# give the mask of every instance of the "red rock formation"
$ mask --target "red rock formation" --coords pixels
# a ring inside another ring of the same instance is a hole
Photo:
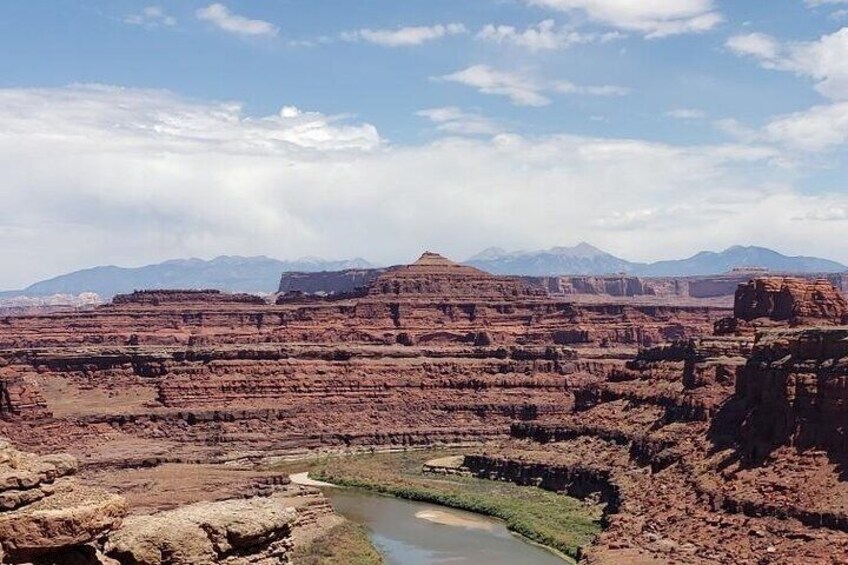
[[[500,277],[491,275],[475,268],[457,264],[435,253],[426,252],[413,264],[402,267],[392,268],[381,274],[370,284],[368,294],[372,296],[426,297],[435,295],[441,299],[450,298],[470,298],[476,300],[499,300],[523,297],[547,297],[544,291],[530,287],[516,277]]]
[[[72,551],[106,534],[118,526],[127,511],[126,504],[121,497],[99,489],[84,486],[71,476],[76,472],[77,464],[75,458],[65,455],[40,456],[15,450],[6,440],[0,440],[0,554],[17,563],[47,554]],[[57,556],[57,563],[67,561]]]
[[[736,293],[734,308],[734,317],[747,321],[765,318],[775,321],[784,321],[799,325],[805,322],[819,321],[838,323],[848,314],[848,302],[830,282],[822,279],[812,281],[796,278],[759,278],[739,287]]]
[[[822,279],[811,280],[786,277],[782,278],[763,278],[753,279],[746,284],[740,285],[735,294],[734,316],[716,322],[715,331],[716,335],[752,335],[758,327],[817,325],[837,325],[848,322],[848,301],[828,280]]]
[[[611,371],[606,379],[587,380],[576,393],[575,413],[555,420],[514,424],[511,440],[490,443],[464,459],[463,466],[476,476],[517,482],[606,502],[605,531],[583,556],[583,561],[594,564],[631,563],[841,563],[848,551],[848,484],[844,480],[845,379],[846,329],[780,331],[761,339],[747,365],[742,356],[751,348],[744,339],[728,338],[671,346],[644,352],[625,367]],[[748,457],[753,446],[769,459]],[[827,457],[816,450],[822,447],[830,450]],[[702,410],[680,410],[688,404]]]
[[[268,305],[262,301],[216,293],[139,293],[120,298],[114,304],[89,312],[0,319],[0,348],[95,345],[179,345],[267,343],[351,343],[392,344],[475,343],[480,332],[485,332],[490,343],[504,345],[565,344],[627,344],[648,346],[707,333],[723,310],[696,306],[608,304],[603,303],[578,305],[563,299],[546,298],[514,278],[489,276],[477,270],[427,259],[423,264],[386,273],[373,284],[366,297]]]
[[[169,304],[196,303],[207,305],[236,303],[237,304],[265,304],[265,300],[259,296],[248,294],[230,294],[215,290],[143,290],[123,295],[116,295],[112,300],[113,305],[139,305],[156,306]]]
[[[761,461],[780,446],[789,445],[802,449],[819,448],[827,450],[836,457],[848,457],[848,329],[798,329],[794,330],[774,330],[761,334],[747,365],[737,381],[736,392],[739,407],[733,407],[744,411],[738,433],[745,456],[753,461]]]
[[[293,546],[292,534],[297,524],[297,511],[288,505],[285,496],[274,495],[240,500],[200,503],[151,515],[130,517],[120,529],[110,535],[105,552],[122,564],[169,565],[187,565],[225,563],[236,565],[249,565],[253,563],[288,563],[288,555]]]
[[[492,276],[427,254],[416,266],[384,272],[361,297],[273,304],[212,293],[145,293],[90,312],[0,319],[0,381],[8,392],[24,383],[27,393],[5,394],[0,430],[19,435],[24,444],[43,451],[61,444],[81,458],[84,469],[100,483],[112,471],[119,486],[130,471],[284,455],[331,448],[352,451],[391,446],[475,443],[465,466],[479,476],[512,480],[607,502],[604,535],[586,551],[586,562],[747,563],[838,562],[848,550],[848,493],[839,468],[844,446],[845,337],[837,333],[784,333],[760,340],[749,362],[753,340],[746,336],[708,336],[713,324],[727,309],[669,304],[583,303],[541,295],[518,279]],[[809,292],[786,282],[791,300],[786,308],[779,287],[766,312],[789,312],[793,324],[836,313],[839,301],[817,282]],[[775,439],[761,430],[789,430]]]
[[[31,419],[48,418],[52,416],[37,380],[37,376],[33,372],[19,371],[13,367],[0,369],[0,419]]]
[[[0,384],[9,392],[28,382],[27,394],[6,394],[3,414],[38,424],[25,440],[34,448],[57,445],[59,429],[87,464],[97,462],[182,461],[213,458],[221,448],[275,451],[323,446],[413,445],[486,439],[508,434],[512,422],[554,417],[572,410],[572,389],[592,371],[605,375],[616,347],[657,344],[707,333],[721,311],[697,307],[603,304],[579,306],[539,295],[516,278],[497,277],[427,254],[416,265],[384,273],[365,297],[345,300],[319,300],[313,303],[272,305],[214,292],[139,292],[92,312],[6,319],[0,323],[0,344],[13,348],[0,353]],[[129,455],[108,438],[113,431],[146,445]],[[599,346],[610,353],[595,355]]]
[[[278,290],[281,295],[292,293],[332,295],[347,294],[367,287],[381,274],[387,269],[351,269],[342,271],[330,271],[303,273],[299,272],[287,272],[282,275]]]

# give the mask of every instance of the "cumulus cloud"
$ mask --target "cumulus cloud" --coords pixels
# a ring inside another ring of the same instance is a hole
[[[774,118],[767,123],[764,129],[764,135],[767,140],[783,143],[798,149],[808,151],[820,151],[844,144],[848,141],[848,102],[839,102],[832,104],[815,106],[806,110]]]
[[[177,22],[175,18],[169,15],[159,6],[146,6],[140,13],[128,15],[124,18],[124,22],[129,24],[150,27],[166,26],[167,27],[175,26]]]
[[[720,131],[744,143],[756,143],[782,146],[793,153],[802,152],[813,154],[834,150],[848,142],[848,102],[836,102],[831,104],[818,105],[801,111],[775,116],[769,119],[759,128],[752,127],[731,118],[719,119],[712,123]]]
[[[620,29],[640,33],[649,38],[659,38],[674,35],[705,32],[713,28],[723,21],[723,17],[717,9],[713,0],[642,0],[638,1],[628,0],[525,0],[528,4],[565,12],[577,12],[585,14],[590,20]]]
[[[611,85],[589,86],[576,85],[567,81],[546,81],[525,73],[498,70],[486,65],[476,65],[438,78],[436,79],[457,83],[476,88],[481,93],[506,97],[516,106],[548,106],[552,101],[547,95],[551,93],[572,94],[580,94],[600,96],[621,95],[628,93],[627,88]]]
[[[272,37],[277,35],[279,30],[276,26],[269,22],[257,19],[252,19],[239,15],[233,13],[224,5],[220,3],[215,3],[199,9],[195,13],[196,17],[201,20],[208,22],[218,28],[228,33],[244,36],[252,36],[257,37],[261,36]]]
[[[449,23],[430,26],[412,26],[395,29],[364,29],[343,33],[341,37],[346,41],[364,41],[388,47],[416,46],[421,44],[448,36],[467,33],[466,27],[459,23]]]
[[[504,128],[493,121],[475,112],[468,112],[456,107],[439,107],[422,110],[416,113],[419,116],[427,119],[436,125],[438,131],[454,134],[467,135],[492,135],[503,132]]]
[[[735,144],[678,146],[635,139],[598,138],[572,135],[458,137],[452,135],[419,145],[393,145],[383,140],[375,127],[286,106],[270,116],[248,117],[237,103],[200,102],[162,91],[96,86],[48,89],[0,89],[0,199],[3,203],[0,289],[20,286],[37,279],[96,264],[137,265],[173,257],[264,254],[278,257],[319,256],[362,256],[387,264],[412,260],[426,247],[460,260],[492,245],[513,248],[540,248],[586,238],[618,254],[635,259],[655,259],[744,242],[773,246],[789,253],[821,249],[824,241],[834,258],[848,260],[848,241],[833,238],[832,222],[806,222],[793,219],[826,208],[848,208],[848,195],[805,195],[787,183],[784,172],[769,166],[777,151],[760,146]],[[465,112],[442,109],[424,115],[438,124],[462,120]]]
[[[564,49],[579,44],[610,41],[624,36],[617,32],[611,32],[600,34],[579,32],[566,26],[557,26],[554,20],[549,19],[521,30],[513,26],[488,24],[481,29],[476,35],[477,39],[496,43],[513,45],[535,51]]]
[[[793,42],[781,42],[767,34],[757,33],[734,36],[727,40],[726,46],[737,55],[752,57],[764,68],[790,72],[812,80],[818,92],[834,102],[814,106],[808,109],[772,118],[758,132],[727,120],[718,125],[731,133],[737,132],[750,139],[756,139],[783,144],[798,150],[813,152],[831,149],[848,142],[848,26],[828,35],[824,35],[815,41]]]
[[[816,89],[823,95],[832,99],[848,99],[848,26],[814,41],[782,43],[770,36],[760,33],[733,36],[727,40],[726,45],[730,50],[739,55],[753,57],[765,68],[792,72],[811,79],[815,82]]]

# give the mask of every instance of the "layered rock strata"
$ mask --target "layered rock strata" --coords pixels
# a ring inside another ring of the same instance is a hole
[[[576,391],[575,413],[555,421],[514,424],[510,440],[491,443],[465,458],[462,467],[479,477],[529,484],[606,503],[605,532],[585,551],[584,562],[596,563],[839,563],[848,555],[848,483],[844,482],[845,370],[848,363],[846,329],[807,329],[764,332],[754,345],[742,338],[721,338],[645,351],[621,373],[586,385],[586,392]]]
[[[531,276],[521,276],[521,280],[533,288],[544,290],[550,297],[565,297],[582,302],[594,302],[613,299],[673,303],[732,305],[737,287],[762,274],[742,271],[719,275],[682,277],[640,277],[624,275],[593,276],[589,275]],[[327,295],[345,296],[354,293],[367,291],[367,287],[379,276],[393,268],[383,269],[361,269],[332,272],[306,273],[283,273],[279,287],[280,294]],[[844,295],[848,296],[848,273],[793,275],[807,280],[826,279]],[[790,276],[777,273],[769,276],[774,277]]]
[[[122,527],[110,535],[105,547],[106,554],[123,564],[168,565],[210,565],[221,563],[232,565],[244,565],[260,563],[275,564],[289,563],[288,555],[292,547],[292,532],[296,524],[297,512],[286,504],[286,499],[273,495],[269,497],[201,503],[151,515],[135,516],[126,519]]]
[[[0,439],[0,563],[31,563],[35,565],[208,565],[219,563],[234,565],[287,563],[291,547],[307,543],[341,521],[323,495],[314,489],[292,485],[287,478],[245,467],[200,466],[160,471],[159,477],[114,473],[107,481],[111,488],[128,488],[128,499],[85,483],[97,482],[95,474],[77,479],[78,461],[67,454],[40,455],[19,451]],[[218,475],[230,485],[238,483],[240,473],[254,484],[249,485],[243,481],[239,492],[230,492],[230,498],[211,502],[191,500],[195,497],[220,496],[220,491],[209,491],[211,475]],[[142,514],[152,497],[145,493],[154,483],[175,509]],[[193,483],[207,492],[192,492]],[[126,516],[131,507],[134,515]]]
[[[757,328],[763,328],[783,326],[826,325],[836,325],[848,323],[848,299],[826,279],[809,280],[798,278],[781,277],[783,278],[761,278],[753,279],[746,284],[741,284],[736,291],[733,316],[717,322],[715,330],[717,334],[730,335],[753,335]]]
[[[67,455],[48,455],[40,456],[16,450],[5,440],[0,440],[0,563],[4,558],[16,562],[40,558],[75,550],[85,544],[96,541],[120,525],[127,509],[123,498],[103,490],[82,485],[72,476],[77,470],[77,460]]]
[[[164,451],[174,460],[199,458],[197,443],[207,452],[222,451],[222,446],[252,449],[386,444],[407,445],[480,440],[506,434],[512,421],[551,417],[571,410],[571,389],[591,373],[604,375],[639,345],[651,345],[706,333],[723,311],[707,308],[607,305],[579,306],[546,298],[512,278],[495,277],[430,254],[408,268],[387,272],[376,280],[365,298],[278,306],[208,291],[135,292],[91,313],[6,319],[0,325],[0,342],[8,347],[0,353],[0,417],[10,421],[43,421],[30,436],[32,445],[54,441],[56,429],[68,430],[82,442],[77,452],[87,460],[104,451],[104,437],[129,435],[154,446],[136,457],[159,459]],[[173,451],[174,441],[193,453]]]
[[[588,563],[834,563],[848,552],[844,455],[844,329],[786,329],[754,339],[753,331],[710,336],[714,321],[730,313],[728,309],[657,304],[581,304],[541,295],[516,279],[493,276],[427,254],[416,265],[383,273],[357,298],[301,300],[272,304],[215,293],[162,292],[131,295],[90,313],[5,319],[0,322],[0,379],[3,383],[0,430],[17,434],[26,445],[43,452],[61,445],[81,457],[86,481],[126,490],[135,508],[147,511],[168,504],[164,497],[139,495],[139,485],[156,485],[182,504],[233,496],[276,493],[279,479],[249,469],[267,456],[461,443],[473,445],[461,468],[478,476],[535,485],[606,503],[605,531],[583,556]],[[809,292],[783,281],[792,299],[788,311],[776,297],[754,327],[837,322],[839,299],[819,282]],[[175,481],[191,465],[200,477],[178,495]],[[327,517],[325,501],[314,499],[299,516]],[[736,313],[759,312],[740,290]],[[218,561],[235,555],[212,548]],[[245,467],[244,476],[231,476],[235,465]]]
[[[424,445],[436,442],[474,441],[507,434],[512,422],[566,413],[572,406],[568,393],[575,378],[580,379],[582,363],[573,350],[562,347],[419,347],[246,345],[193,348],[131,347],[76,350],[44,350],[19,355],[14,366],[38,379],[56,418],[44,421],[30,437],[35,446],[61,441],[53,431],[57,426],[78,435],[79,453],[86,462],[96,457],[102,462],[116,459],[105,454],[104,441],[114,434],[127,435],[149,442],[149,452],[134,451],[137,458],[158,458],[167,453],[171,460],[212,458],[224,449],[282,451],[292,447],[313,448],[329,445]]]
[[[755,461],[763,460],[775,449],[784,445],[794,446],[801,450],[816,448],[825,450],[840,459],[848,458],[848,327],[824,331],[816,329],[773,330],[761,334],[754,351],[736,383],[736,404],[727,406],[728,418],[739,422],[739,428],[720,430],[725,434],[739,437],[746,457]],[[732,414],[736,409],[742,413]]]

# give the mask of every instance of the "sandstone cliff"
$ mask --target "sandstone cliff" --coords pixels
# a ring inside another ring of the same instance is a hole
[[[72,475],[77,471],[77,460],[67,455],[52,455],[40,456],[15,450],[6,440],[0,440],[0,562],[5,562],[4,557],[12,562],[41,559],[63,561],[63,556],[82,550],[81,546],[98,540],[120,525],[127,510],[124,500],[118,496],[99,489],[82,486]]]
[[[282,559],[289,513],[281,508],[295,507],[297,525],[330,514],[325,500],[314,497],[305,503],[269,499],[251,503],[275,516],[244,535],[222,516],[248,508],[220,501],[233,496],[278,495],[281,478],[258,472],[251,464],[269,457],[448,444],[470,446],[464,467],[477,476],[534,485],[605,503],[604,533],[583,555],[588,563],[837,563],[848,552],[848,514],[845,476],[845,329],[789,328],[799,324],[837,324],[844,305],[835,291],[819,282],[752,283],[740,290],[733,322],[745,330],[712,336],[714,322],[731,314],[729,308],[664,302],[579,304],[541,292],[517,278],[492,276],[427,253],[416,265],[384,272],[360,296],[277,303],[207,291],[135,293],[92,311],[0,319],[0,430],[38,453],[64,449],[79,457],[86,482],[124,489],[136,515],[167,508],[169,513],[129,519],[108,545],[113,558],[160,559],[183,540],[198,551],[178,559],[241,559],[241,552]],[[222,545],[200,535],[201,530],[229,540]],[[753,343],[756,328],[777,327]],[[6,552],[21,551],[17,545],[1,541]]]
[[[837,325],[848,322],[848,301],[842,293],[828,281],[824,279],[809,280],[805,279],[784,277],[780,278],[757,278],[739,286],[735,295],[733,316],[720,320],[716,325],[715,332],[722,335],[743,334],[752,335],[756,328],[763,327],[817,325]]]

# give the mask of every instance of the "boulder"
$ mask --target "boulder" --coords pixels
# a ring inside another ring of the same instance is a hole
[[[296,520],[296,511],[287,505],[283,496],[273,496],[199,503],[169,511],[126,519],[122,527],[110,535],[106,545],[106,554],[124,565],[209,565],[219,563],[242,565],[261,563],[288,563],[287,556],[291,547],[291,530]]]
[[[17,561],[41,555],[64,551],[96,540],[119,525],[127,510],[123,498],[100,489],[80,485],[73,476],[77,468],[77,461],[69,455],[54,455],[40,456],[16,450],[6,441],[0,439],[0,552]]]

